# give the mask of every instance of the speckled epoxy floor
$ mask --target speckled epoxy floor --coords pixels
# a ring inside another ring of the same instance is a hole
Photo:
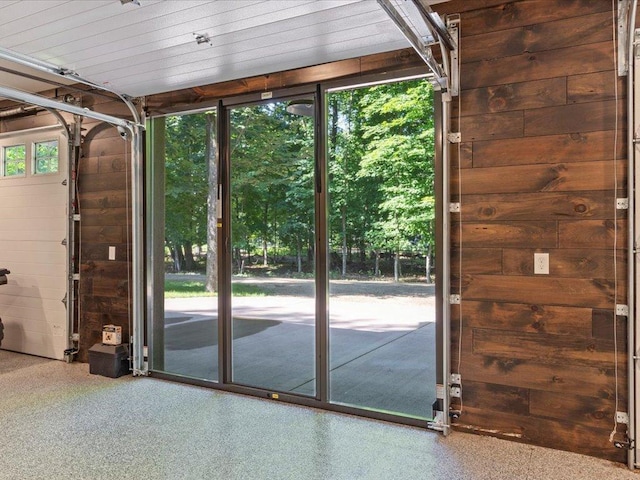
[[[618,465],[589,457],[456,432],[445,438],[433,432],[399,426],[153,379],[125,377],[114,380],[89,374],[86,364],[70,364],[0,351],[0,479],[118,479],[122,478],[169,479],[293,479],[297,480],[332,479],[394,479],[591,480],[640,479],[637,475]]]

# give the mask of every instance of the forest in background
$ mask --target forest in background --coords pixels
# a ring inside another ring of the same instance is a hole
[[[329,234],[331,276],[344,277],[426,278],[429,282],[434,246],[434,124],[432,87],[427,80],[414,80],[333,92],[327,95],[328,106]],[[315,217],[314,210],[315,173],[313,117],[287,112],[288,101],[233,108],[231,112],[231,176],[232,250],[234,274],[270,274],[288,276],[308,276],[313,274]],[[215,242],[217,165],[215,147],[215,111],[166,117],[165,239],[168,271],[205,272],[212,277],[216,260],[211,252]]]

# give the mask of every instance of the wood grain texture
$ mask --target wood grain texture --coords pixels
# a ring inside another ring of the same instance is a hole
[[[521,111],[514,112],[507,112],[488,115],[483,115],[465,116],[461,118],[461,122],[460,131],[465,133],[463,133],[465,141],[470,141],[509,138],[518,137],[522,136],[524,127],[524,117]]]
[[[613,101],[570,104],[570,105],[542,108],[524,111],[524,124],[525,136],[541,136],[562,133],[576,133],[614,130],[618,119],[618,128],[624,131],[626,122],[626,103],[621,100],[617,102]]]
[[[611,27],[611,13],[609,11],[582,16],[580,22],[576,22],[574,18],[569,18],[498,31],[493,30],[471,36],[463,35],[461,43],[461,62],[465,63],[482,60],[517,55],[529,52],[536,52],[566,47],[607,41],[611,41],[613,33]],[[467,25],[463,24],[462,31],[466,30]]]
[[[535,80],[611,70],[613,50],[612,41],[531,53],[467,63],[461,66],[461,88],[465,90],[474,88]]]
[[[626,139],[623,129],[617,133],[613,130],[595,132],[562,134],[554,134],[543,136],[519,138],[495,141],[473,142],[473,163],[474,167],[538,164],[569,163],[578,162],[600,161],[613,158],[622,159],[626,158]]]
[[[462,239],[457,224],[453,224],[451,230],[451,241],[454,246],[460,246],[461,239],[465,248],[527,247],[536,248],[551,248],[557,246],[557,222],[512,222],[463,222],[462,227]]]
[[[540,304],[506,303],[490,301],[476,301],[464,299],[462,306],[452,305],[452,318],[459,318],[460,308],[464,313],[463,319],[465,328],[488,328],[496,330],[506,330],[519,332],[577,336],[587,338],[591,338],[593,331],[593,309],[586,307],[565,307]]]
[[[464,194],[530,193],[537,192],[559,192],[586,191],[593,192],[614,189],[616,178],[619,185],[625,185],[627,166],[626,162],[620,161],[614,166],[611,161],[522,165],[479,168],[472,168],[464,173],[462,189]],[[455,195],[459,190],[457,175],[452,175],[452,190]]]
[[[463,221],[537,221],[560,220],[575,218],[596,219],[606,219],[614,216],[615,198],[614,192],[609,191],[601,192],[552,192],[482,195],[464,195],[461,212]]]
[[[603,278],[611,280],[614,278],[614,271],[617,267],[619,280],[624,281],[626,273],[626,252],[618,250],[616,255],[611,249],[606,250],[600,249],[556,249],[547,251],[550,257],[550,269],[549,274],[552,276],[580,278]],[[535,249],[503,249],[503,274],[508,275],[534,275],[533,261]]]
[[[609,401],[605,399],[594,397],[588,397],[576,395],[567,395],[536,390],[530,390],[530,413],[534,415],[566,421],[567,418],[571,418],[573,422],[579,423],[583,425],[595,428],[611,428],[612,422],[615,412],[615,406]]]
[[[618,77],[617,73],[613,69],[608,71],[599,72],[588,74],[568,76],[567,81],[567,99],[568,103],[581,103],[586,102],[609,101],[614,100],[618,97],[626,97],[626,81],[625,77]]]
[[[609,309],[614,308],[614,282],[604,279],[562,278],[556,277],[522,277],[517,280],[509,276],[487,275],[465,275],[463,287],[463,298],[470,300],[476,300],[518,303],[530,303],[546,305],[560,305]]]
[[[617,235],[617,243],[616,240],[616,231],[625,233],[627,224],[626,220],[619,220],[616,222],[610,219],[604,220],[561,221],[558,225],[558,246],[561,248],[588,248],[611,249],[615,246],[619,249],[626,249],[627,241],[626,235],[622,234]]]
[[[465,116],[490,113],[563,105],[567,103],[567,87],[565,78],[555,78],[529,82],[525,82],[479,88],[468,90],[461,95],[461,111]]]

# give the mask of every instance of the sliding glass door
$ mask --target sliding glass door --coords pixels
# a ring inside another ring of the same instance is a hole
[[[313,118],[305,113],[312,111],[312,99],[306,98],[234,107],[229,113],[230,219],[231,224],[229,249],[231,266],[231,329],[232,333],[231,378],[232,383],[275,391],[314,396],[316,375],[315,308],[314,131]]]

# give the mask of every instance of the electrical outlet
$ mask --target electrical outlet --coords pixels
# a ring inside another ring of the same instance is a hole
[[[534,274],[549,274],[549,253],[534,253]]]

